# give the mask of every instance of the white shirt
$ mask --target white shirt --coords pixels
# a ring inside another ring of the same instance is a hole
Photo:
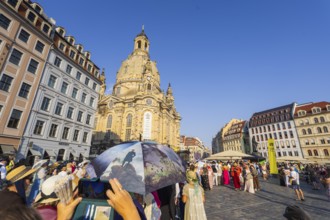
[[[7,172],[6,169],[6,165],[0,162],[1,166],[0,170],[1,176],[0,180],[1,179],[3,179],[3,181],[6,177]]]
[[[68,175],[66,171],[62,171],[58,173],[59,176],[64,177]]]
[[[291,171],[290,176],[293,177],[293,180],[296,180],[297,185],[300,185],[299,180],[299,175],[296,171],[292,170],[294,171]]]

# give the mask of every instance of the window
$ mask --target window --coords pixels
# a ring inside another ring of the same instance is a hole
[[[21,30],[18,37],[20,40],[26,43],[28,40],[30,36],[30,34],[26,31],[23,29],[21,29]]]
[[[56,137],[57,129],[58,125],[54,124],[52,124],[51,127],[49,134],[49,137]]]
[[[20,97],[27,98],[29,91],[31,87],[32,86],[26,83],[23,83],[20,90],[19,95]]]
[[[77,80],[80,80],[81,79],[81,75],[83,75],[79,72],[77,72],[76,77]]]
[[[280,130],[280,124],[277,124],[277,130]]]
[[[289,134],[290,132],[290,138],[294,138],[293,130],[292,132],[290,129]]]
[[[39,41],[37,41],[37,43],[35,47],[35,51],[36,50],[41,53],[42,53],[45,45]]]
[[[94,103],[94,98],[92,97],[91,96],[89,105],[92,107],[93,107]]]
[[[31,73],[35,74],[36,70],[37,70],[38,66],[39,63],[33,59],[31,59],[28,67],[28,71]]]
[[[44,98],[41,106],[41,110],[46,111],[48,111],[49,110],[50,100],[49,98],[45,97]]]
[[[11,20],[7,18],[7,17],[2,14],[0,14],[0,27],[5,28],[3,29],[7,30],[11,22]]]
[[[327,149],[324,149],[323,151],[325,156],[329,156],[329,153]]]
[[[82,58],[79,59],[79,64],[82,65],[83,65],[84,61],[84,59]]]
[[[21,111],[14,109],[13,110],[11,116],[8,123],[7,127],[12,128],[17,128],[22,114],[22,111]]]
[[[325,120],[323,116],[320,117],[320,122],[323,123],[325,122]]]
[[[275,132],[272,134],[274,135],[274,139],[277,139],[277,133]]]
[[[71,50],[69,55],[73,60],[75,57],[75,52]]]
[[[317,150],[313,150],[314,154],[314,156],[319,156],[318,153],[318,151]]]
[[[281,157],[281,152],[278,152],[278,157]]]
[[[315,145],[315,143],[314,139],[311,139],[310,143],[312,144],[310,145]]]
[[[56,87],[55,86],[55,85],[57,78],[55,76],[51,75],[48,82],[48,86],[52,88]]]
[[[74,108],[70,107],[69,108],[67,114],[67,118],[72,119],[72,115],[73,115]]]
[[[16,6],[18,2],[18,0],[8,0],[8,2],[7,0],[8,4],[15,8],[16,8]]]
[[[328,133],[328,129],[325,125],[323,128],[324,133]]]
[[[288,137],[287,131],[284,131],[284,136],[286,140]]]
[[[96,90],[96,88],[97,84],[95,83],[93,83],[93,90],[97,91]]]
[[[12,82],[13,78],[5,74],[3,74],[1,79],[0,82],[0,90],[2,90],[8,92]]]
[[[76,99],[78,91],[78,89],[77,88],[73,88],[72,94],[72,98]]]
[[[85,79],[85,85],[89,86],[88,85],[90,80],[87,76]]]
[[[60,43],[59,45],[59,49],[63,51],[65,46],[63,43]]]
[[[305,140],[305,145],[309,145],[309,140]]]
[[[107,119],[107,128],[111,128],[112,126],[112,117],[110,114]]]
[[[294,149],[296,147],[296,143],[295,140],[291,140],[291,143]]]
[[[281,132],[277,133],[279,134],[279,138],[282,139],[283,137]]]
[[[319,123],[318,118],[315,117],[314,119],[314,123]]]
[[[275,131],[275,126],[276,125],[272,124],[272,130]]]
[[[299,155],[298,151],[294,151],[294,155],[298,157]]]
[[[321,139],[320,142],[321,144],[325,144],[325,142],[326,144],[325,139]]]
[[[309,156],[313,156],[312,153],[312,151],[310,150],[308,150],[308,154]]]
[[[14,48],[9,59],[10,62],[16,65],[19,65],[20,59],[21,61],[22,54],[21,52],[15,49]]]
[[[68,86],[68,83],[64,82],[62,83],[61,92],[64,94],[66,94]]]
[[[86,124],[90,124],[91,117],[92,116],[88,114],[86,118]]]
[[[36,11],[40,14],[41,14],[41,10],[43,10],[37,5],[35,5],[35,11]]]
[[[62,135],[62,139],[63,139],[67,140],[68,138],[69,128],[68,127],[64,127],[63,134]]]
[[[30,12],[29,13],[27,17],[29,21],[34,22],[34,21],[36,17],[36,15],[34,13]]]
[[[126,120],[126,127],[131,127],[132,125],[132,114],[128,114]]]
[[[150,91],[151,91],[151,84],[148,84],[147,86],[147,90]]]
[[[42,131],[42,130],[44,123],[43,121],[37,120],[34,130],[34,132],[33,133],[37,135],[41,135]]]
[[[61,115],[62,114],[62,110],[63,104],[59,102],[58,102],[55,109],[55,114],[57,115]]]
[[[287,122],[287,125],[288,129],[291,129],[291,123],[289,122]]]
[[[85,103],[86,99],[86,95],[87,96],[84,92],[82,95],[81,102]]]
[[[286,129],[286,127],[285,123],[282,123],[282,129]]]
[[[304,135],[308,134],[307,133],[305,129],[302,129],[302,134]]]
[[[54,65],[58,67],[60,67],[61,63],[62,60],[58,57],[56,57],[54,61]]]
[[[49,26],[45,24],[43,27],[43,29],[42,29],[44,33],[48,34],[50,27]]]
[[[287,156],[287,152],[283,152],[283,156]]]
[[[82,122],[82,118],[83,112],[81,111],[78,112],[77,120],[78,122]]]
[[[289,156],[293,156],[292,152],[290,151],[288,152]]]
[[[317,133],[322,133],[322,129],[319,127],[317,127]]]
[[[87,142],[88,132],[84,132],[83,139],[83,143],[86,143]]]
[[[79,130],[75,130],[74,132],[73,141],[77,141],[78,139],[79,134]]]
[[[307,131],[308,131],[308,134],[312,134],[312,131],[309,127]]]
[[[72,66],[68,64],[66,68],[66,72],[67,74],[71,74],[72,68]]]
[[[90,73],[92,67],[89,63],[87,69]]]
[[[0,116],[3,108],[3,105],[0,105]]]

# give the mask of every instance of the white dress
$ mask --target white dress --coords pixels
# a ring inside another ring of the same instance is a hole
[[[198,185],[186,184],[183,189],[183,195],[187,196],[187,201],[185,207],[184,219],[187,220],[204,220],[208,219],[206,217],[203,200],[203,188]]]

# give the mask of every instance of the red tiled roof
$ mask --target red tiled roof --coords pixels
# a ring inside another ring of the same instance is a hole
[[[330,105],[330,102],[321,101],[323,102],[309,103],[311,104],[301,105],[296,107],[294,115],[295,117],[298,116],[298,111],[302,110],[306,111],[306,114],[311,114],[312,112],[312,108],[316,107],[320,107],[322,112],[323,110],[327,111],[327,107],[325,106]]]

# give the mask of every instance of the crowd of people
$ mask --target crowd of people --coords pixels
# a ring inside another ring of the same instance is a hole
[[[244,191],[253,194],[261,190],[259,178],[263,178],[266,182],[269,177],[269,168],[266,163],[260,163],[241,160],[223,162],[219,161],[201,161],[188,164],[186,175],[186,181],[167,186],[145,195],[127,192],[116,178],[109,181],[112,190],[106,190],[107,202],[115,210],[114,219],[134,220],[136,219],[171,220],[207,220],[204,206],[206,190],[211,190],[216,186],[226,186],[231,185],[234,191]],[[93,178],[97,175],[91,171],[91,161],[85,160],[79,163],[75,161],[67,161],[51,163],[48,159],[39,161],[37,166],[29,167],[22,161],[15,163],[13,157],[0,157],[0,219],[34,219],[61,220],[73,218],[76,208],[82,200],[78,191],[79,182],[82,178],[87,179]],[[297,196],[297,200],[305,201],[304,193],[300,187],[300,182],[302,178],[316,190],[320,189],[322,184],[326,190],[330,199],[330,169],[323,166],[284,163],[278,165],[280,185],[293,188]],[[59,182],[65,179],[73,180],[70,186],[68,201],[63,203],[56,189]]]

